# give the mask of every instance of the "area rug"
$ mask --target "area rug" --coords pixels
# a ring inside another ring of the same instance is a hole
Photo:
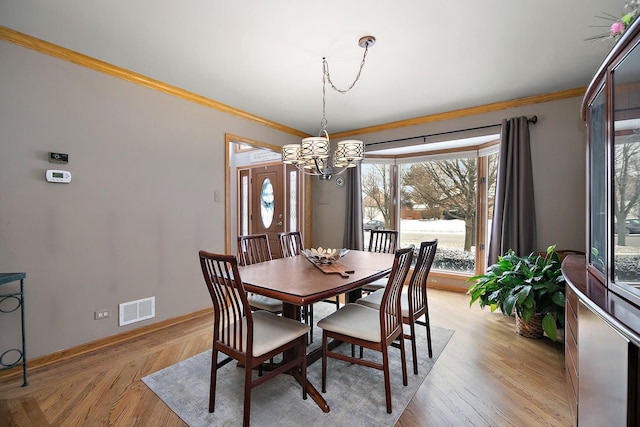
[[[327,392],[322,394],[330,408],[330,413],[324,413],[311,398],[303,400],[300,385],[289,375],[280,375],[253,389],[251,405],[251,425],[256,427],[315,426],[393,426],[408,404],[444,349],[454,331],[432,325],[433,358],[428,357],[426,334],[425,328],[418,325],[418,375],[413,374],[410,342],[406,340],[408,385],[403,387],[399,349],[390,348],[391,387],[393,414],[386,414],[383,372],[333,359],[328,359]],[[208,413],[209,380],[211,361],[211,349],[142,378],[143,382],[185,422],[192,427],[241,425],[243,413],[243,380],[244,370],[232,362],[219,369],[218,374],[215,413]],[[308,367],[308,379],[320,392],[321,386],[321,359]],[[316,321],[335,309],[328,304],[319,303],[314,306]],[[320,346],[322,330],[315,326],[312,348]],[[364,349],[364,358],[381,361],[379,353]],[[338,349],[350,353],[350,346],[342,344]]]

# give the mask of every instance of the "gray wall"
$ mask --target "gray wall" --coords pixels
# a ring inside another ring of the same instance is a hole
[[[44,355],[172,317],[182,315],[211,306],[196,256],[199,249],[224,252],[224,199],[214,202],[214,191],[224,196],[224,132],[272,144],[294,143],[300,138],[8,43],[0,42],[0,272],[26,272],[26,325],[28,358]],[[156,318],[118,328],[118,303],[156,296]],[[74,175],[71,184],[48,184],[44,178],[46,169],[67,169]],[[0,316],[3,347],[8,342],[7,333],[16,329],[14,316]],[[68,153],[71,159],[67,166],[47,162],[49,151]],[[110,309],[112,318],[98,321],[92,319],[97,309]]]
[[[534,187],[537,222],[537,236],[539,248],[543,249],[552,244],[556,244],[558,249],[572,249],[585,250],[585,197],[586,127],[579,114],[582,98],[571,98],[562,100],[536,104],[473,116],[386,131],[349,137],[358,138],[370,143],[479,127],[499,123],[505,118],[537,115],[538,123],[530,126],[532,161],[534,172]],[[345,198],[346,186],[338,189],[333,183],[314,180],[313,220],[314,244],[326,247],[339,246],[343,240],[343,213],[347,202]],[[461,134],[452,134],[439,140],[447,138],[455,139],[460,138]],[[499,133],[499,127],[481,133]],[[422,143],[422,139],[415,142]]]
[[[0,272],[26,272],[27,353],[30,359],[211,306],[197,262],[197,250],[224,251],[224,200],[214,202],[214,191],[224,195],[224,132],[276,145],[300,141],[297,137],[10,44],[0,41]],[[537,114],[540,122],[531,129],[540,247],[556,242],[559,248],[584,248],[584,181],[585,131],[578,114],[580,99],[576,98],[362,136],[366,143],[495,123],[506,117]],[[313,180],[313,246],[333,246],[342,241],[346,188]],[[118,328],[117,304],[151,296],[156,296],[156,318]],[[46,169],[68,169],[74,176],[71,184],[50,184],[43,179]],[[15,316],[0,316],[3,345],[7,336],[16,333]],[[48,151],[69,153],[70,164],[62,166],[47,162]],[[112,318],[93,321],[93,312],[99,309],[110,309]]]

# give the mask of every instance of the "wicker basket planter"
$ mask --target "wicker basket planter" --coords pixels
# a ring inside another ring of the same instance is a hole
[[[525,320],[516,314],[516,332],[524,337],[538,339],[543,337],[544,333],[542,325],[542,320],[544,316],[541,314],[533,314],[528,322],[523,321]]]

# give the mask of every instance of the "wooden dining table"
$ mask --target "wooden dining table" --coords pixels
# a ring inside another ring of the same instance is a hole
[[[343,293],[347,295],[347,302],[354,302],[361,294],[360,288],[365,285],[388,275],[392,269],[394,254],[389,254],[363,251],[351,250],[335,264],[345,273],[331,272],[324,272],[317,266],[303,255],[276,259],[238,268],[246,291],[273,298],[283,301],[283,316],[299,320],[301,319],[301,307],[313,303],[332,298]],[[308,382],[308,393],[325,413],[330,411],[329,406],[323,397],[313,385]],[[321,357],[322,349],[318,348],[307,354],[309,365]],[[291,373],[300,380],[296,372]]]

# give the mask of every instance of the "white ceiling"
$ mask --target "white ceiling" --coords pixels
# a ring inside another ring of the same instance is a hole
[[[589,37],[606,32],[611,22],[597,17],[607,13],[620,16],[624,0],[487,0],[483,1],[387,0],[352,1],[252,0],[109,0],[0,0],[0,25],[128,69],[293,128],[314,135],[318,133],[322,111],[322,58],[327,57],[333,82],[343,90],[354,80],[364,52],[356,43],[362,35],[374,35],[378,42],[370,49],[360,81],[347,95],[327,90],[328,131],[332,133],[468,107],[585,86],[613,44],[613,40],[584,41]]]

